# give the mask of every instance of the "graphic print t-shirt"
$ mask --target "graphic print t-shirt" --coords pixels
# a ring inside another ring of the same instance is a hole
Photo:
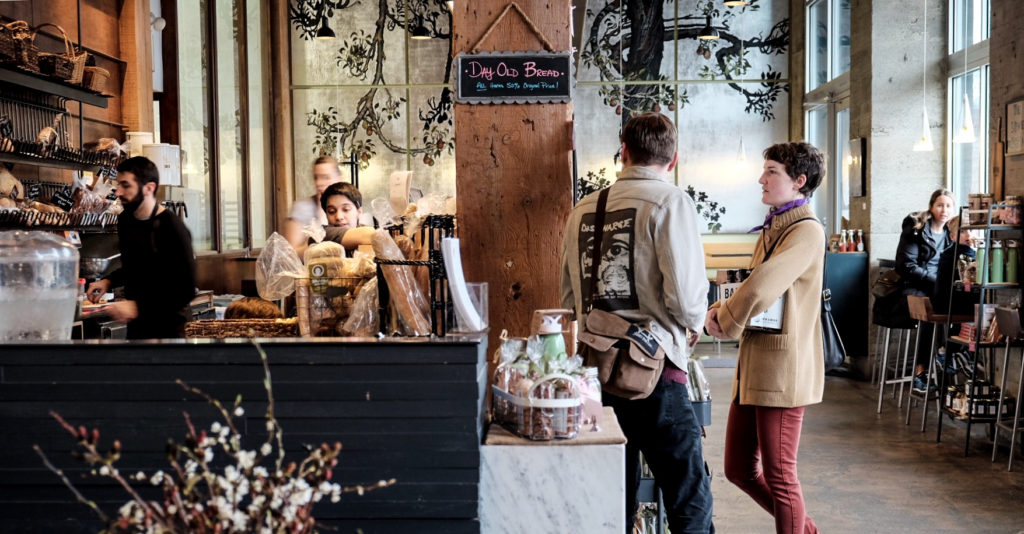
[[[595,295],[591,295],[591,262],[593,258],[593,243],[596,214],[592,213],[586,214],[582,217],[578,234],[579,238],[580,266],[582,277],[583,305],[609,311],[639,309],[634,274],[634,253],[636,209],[623,210],[606,212],[598,268],[598,277]]]

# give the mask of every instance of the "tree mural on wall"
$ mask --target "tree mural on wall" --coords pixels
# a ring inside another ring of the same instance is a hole
[[[785,54],[789,43],[789,19],[777,23],[764,35],[741,37],[731,30],[736,17],[746,12],[759,10],[761,0],[751,0],[749,5],[739,8],[720,8],[721,2],[717,0],[699,0],[696,12],[665,20],[665,0],[631,0],[621,3],[616,0],[607,0],[603,7],[587,10],[593,21],[581,55],[584,63],[598,70],[603,81],[625,83],[603,85],[599,91],[605,103],[623,115],[623,122],[635,112],[660,111],[663,105],[672,110],[690,103],[686,91],[668,83],[629,84],[636,81],[647,82],[668,81],[661,71],[666,43],[693,40],[696,45],[696,55],[709,63],[700,68],[700,78],[735,80],[745,78],[752,67],[747,57],[753,50],[769,56]],[[746,98],[745,112],[758,114],[764,122],[774,118],[774,105],[780,93],[789,89],[787,84],[777,82],[782,76],[769,65],[760,74],[761,83],[759,89],[750,89],[730,80],[728,85]],[[709,16],[713,27],[719,32],[719,39],[708,41],[697,39]]]
[[[332,106],[324,110],[313,109],[306,113],[307,124],[316,130],[313,153],[331,154],[337,151],[343,154],[354,153],[362,168],[366,169],[371,158],[377,154],[378,144],[393,153],[421,156],[425,164],[432,165],[443,152],[452,153],[454,147],[453,128],[452,91],[447,87],[440,89],[438,96],[427,99],[426,108],[417,109],[417,119],[423,127],[416,146],[404,146],[405,142],[390,138],[384,125],[401,117],[406,98],[388,88],[384,73],[385,55],[385,38],[405,38],[405,28],[421,28],[433,39],[447,40],[448,49],[443,82],[449,84],[452,72],[451,43],[451,15],[443,0],[377,0],[377,13],[372,34],[358,28],[343,39],[335,57],[335,65],[353,79],[369,83],[370,87],[358,100],[355,108],[342,110]],[[297,33],[305,40],[313,39],[324,21],[359,4],[358,0],[296,0],[290,6],[289,17]]]

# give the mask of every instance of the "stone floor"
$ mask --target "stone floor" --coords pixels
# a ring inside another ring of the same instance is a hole
[[[828,376],[823,403],[806,409],[799,459],[799,471],[808,510],[823,533],[977,533],[1024,534],[1024,457],[1016,457],[1013,472],[1007,472],[1007,449],[1002,447],[995,463],[991,462],[992,445],[983,426],[973,427],[969,456],[964,456],[965,425],[945,420],[941,444],[935,442],[936,417],[930,414],[927,432],[921,435],[919,413],[916,409],[910,426],[904,425],[903,412],[898,413],[895,400],[887,396],[881,414],[876,414],[877,389],[868,382]],[[710,362],[707,371],[713,394],[713,423],[709,428],[704,452],[714,472],[715,521],[717,532],[730,534],[774,532],[773,519],[723,476],[723,445],[734,361],[724,345],[722,354]]]

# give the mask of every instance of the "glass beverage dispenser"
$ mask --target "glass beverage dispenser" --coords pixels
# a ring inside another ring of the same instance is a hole
[[[0,342],[26,340],[70,340],[77,300],[79,254],[76,248],[64,239],[48,232],[15,230],[0,232]]]

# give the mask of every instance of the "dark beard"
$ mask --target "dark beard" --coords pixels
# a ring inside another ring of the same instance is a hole
[[[130,214],[134,215],[136,211],[141,205],[143,200],[142,195],[137,195],[133,200],[129,201],[122,200],[123,211]]]

